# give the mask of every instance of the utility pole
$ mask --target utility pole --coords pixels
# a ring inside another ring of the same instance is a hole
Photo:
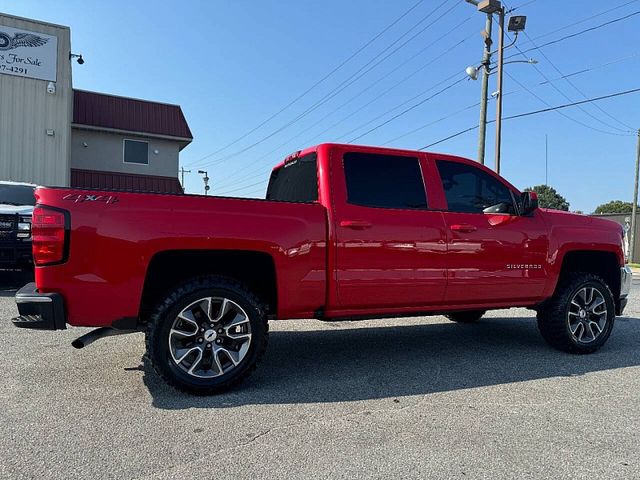
[[[496,125],[496,134],[495,157],[495,169],[496,173],[500,174],[501,144],[502,116],[502,97],[504,58],[504,29],[505,9],[502,5],[498,11],[499,21],[499,36],[498,55],[497,90]]]
[[[504,50],[515,44],[519,31],[525,30],[526,16],[512,16],[509,21],[509,31],[515,32],[515,38],[511,44],[506,47],[504,45],[506,9],[499,0],[466,0],[466,2],[476,6],[477,10],[487,15],[485,31],[481,32],[486,42],[481,65],[483,72],[481,95],[479,131],[478,160],[480,164],[485,164],[485,155],[488,91],[489,76],[492,72],[490,64],[492,54],[498,52],[496,104],[497,102],[496,123],[495,171],[500,174],[502,115],[502,102],[504,55]],[[499,33],[498,48],[495,52],[491,52],[492,41],[491,37],[492,29],[492,14],[497,14],[499,18]],[[470,65],[465,71],[473,81],[478,78],[478,68]],[[507,63],[538,63],[531,59],[526,62],[520,61],[515,61]]]
[[[633,202],[632,208],[631,231],[629,249],[629,262],[634,262],[636,234],[636,221],[638,197],[640,162],[640,129],[637,130],[637,150],[635,168],[635,178]]]
[[[484,165],[485,161],[486,128],[487,124],[487,113],[488,89],[490,70],[492,41],[491,37],[492,33],[492,15],[487,13],[486,27],[482,34],[484,38],[485,44],[482,62],[483,69],[483,73],[481,89],[480,117],[479,126],[478,158],[478,162]]]
[[[184,166],[180,168],[181,178],[181,184],[184,191],[185,187],[184,178],[185,173],[191,173],[191,170],[185,170]]]

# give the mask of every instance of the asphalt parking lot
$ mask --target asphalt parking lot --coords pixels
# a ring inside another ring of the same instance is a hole
[[[31,478],[286,478],[640,478],[640,285],[636,285],[625,317],[618,318],[611,339],[599,353],[577,357],[552,350],[539,336],[530,310],[493,311],[477,325],[459,325],[438,317],[334,323],[314,321],[273,322],[268,352],[255,374],[237,391],[214,397],[195,397],[175,392],[164,384],[143,362],[143,335],[137,334],[106,338],[78,352],[69,343],[86,329],[46,332],[18,330],[8,320],[17,312],[11,295],[25,278],[0,272],[0,335],[3,345],[0,361],[0,479]]]

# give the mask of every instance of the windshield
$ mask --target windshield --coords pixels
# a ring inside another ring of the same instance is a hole
[[[19,206],[26,205],[35,205],[34,188],[35,187],[24,185],[0,184],[0,204],[6,204]]]

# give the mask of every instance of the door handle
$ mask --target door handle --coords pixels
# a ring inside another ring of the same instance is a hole
[[[369,222],[362,220],[344,220],[340,221],[340,226],[345,228],[358,229],[364,229],[371,228],[373,225]]]
[[[474,226],[469,224],[455,224],[450,226],[450,230],[452,231],[464,233],[468,233],[473,232],[477,230],[477,227]]]

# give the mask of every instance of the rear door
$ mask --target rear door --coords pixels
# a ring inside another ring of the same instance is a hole
[[[443,214],[439,211],[429,211],[423,176],[426,171],[426,159],[422,154],[386,153],[376,153],[351,147],[335,147],[331,154],[334,220],[336,236],[336,278],[339,308],[343,310],[365,310],[373,305],[378,309],[395,309],[438,304],[443,300],[446,282],[445,256],[446,252]]]
[[[447,246],[448,284],[445,303],[453,305],[523,301],[541,298],[547,275],[546,258],[548,247],[547,229],[539,215],[521,216],[517,214],[516,192],[498,176],[472,162],[441,158],[435,156],[434,160],[441,179],[441,186],[446,202],[446,211],[444,215],[447,231]]]

